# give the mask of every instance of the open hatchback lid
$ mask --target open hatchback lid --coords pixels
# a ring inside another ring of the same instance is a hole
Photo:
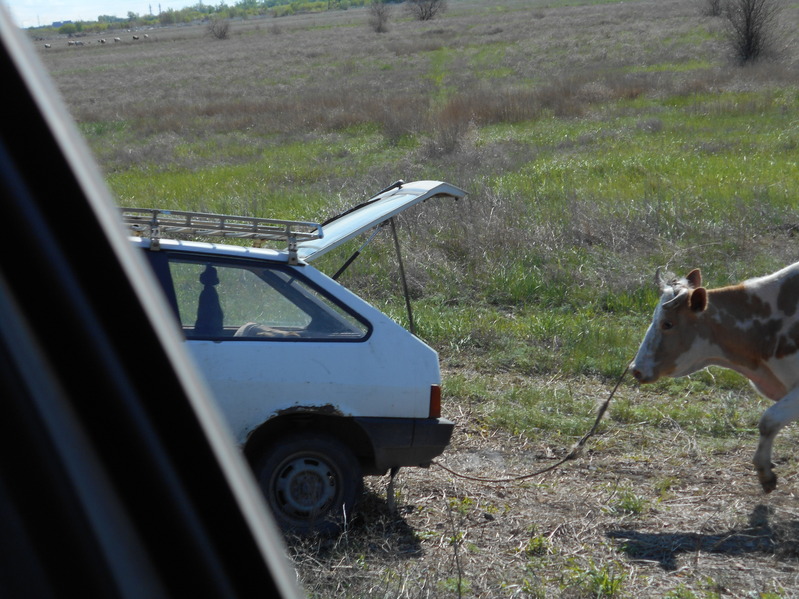
[[[399,181],[367,201],[345,212],[330,219],[323,224],[324,236],[320,238],[301,241],[297,243],[297,254],[300,259],[309,262],[355,237],[380,225],[410,207],[434,197],[449,197],[459,199],[465,196],[466,192],[448,183],[437,181],[419,181],[407,183]]]

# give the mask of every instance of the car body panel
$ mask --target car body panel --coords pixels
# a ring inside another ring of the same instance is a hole
[[[266,420],[285,411],[302,407],[326,410],[340,416],[428,418],[430,386],[440,383],[436,353],[431,349],[392,333],[378,324],[375,332],[367,342],[349,344],[254,341],[222,341],[188,340],[186,344],[217,398],[237,440],[243,444],[251,432]]]

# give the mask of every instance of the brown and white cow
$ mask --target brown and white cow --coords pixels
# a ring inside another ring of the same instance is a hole
[[[777,478],[772,470],[771,455],[774,438],[785,425],[799,418],[799,262],[770,275],[749,280],[732,286],[708,290],[702,286],[700,270],[693,270],[685,278],[666,281],[658,269],[657,280],[662,294],[651,324],[631,366],[631,372],[640,383],[651,383],[664,376],[681,377],[712,365],[733,369],[747,377],[759,393],[776,402],[764,412],[759,423],[760,439],[753,461],[762,487],[768,493],[776,488]]]

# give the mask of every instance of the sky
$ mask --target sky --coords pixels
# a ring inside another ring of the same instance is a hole
[[[173,9],[178,10],[185,7],[197,4],[199,0],[0,0],[0,4],[4,5],[9,11],[14,21],[18,26],[23,28],[49,25],[54,22],[61,21],[76,21],[80,20],[95,21],[99,15],[108,15],[126,18],[129,11],[140,15],[159,14],[159,6],[162,10]]]

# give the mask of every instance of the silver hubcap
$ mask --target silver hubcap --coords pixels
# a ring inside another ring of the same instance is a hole
[[[330,509],[337,494],[337,487],[335,474],[328,464],[318,458],[310,457],[299,457],[288,460],[278,471],[275,481],[275,488],[276,498],[283,512],[294,518],[305,519],[311,518]]]

